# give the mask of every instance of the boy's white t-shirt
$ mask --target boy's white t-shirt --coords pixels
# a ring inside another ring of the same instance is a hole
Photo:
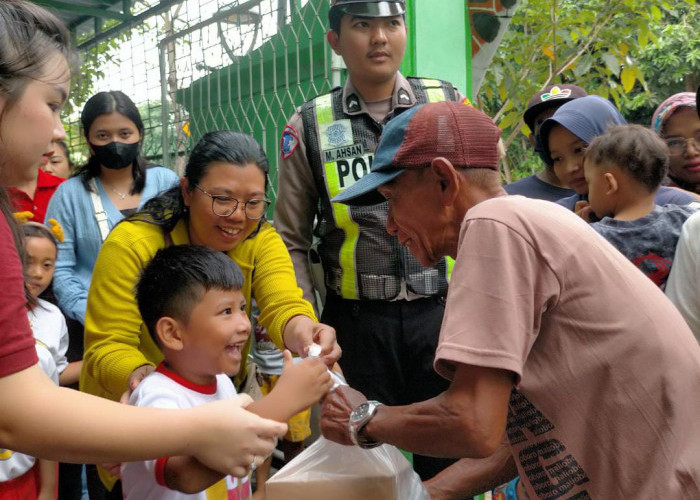
[[[36,339],[46,346],[54,359],[59,374],[65,370],[68,364],[66,354],[69,344],[69,337],[65,318],[58,307],[42,299],[38,299],[38,305],[33,309],[28,312],[28,317],[33,334]]]
[[[194,494],[186,494],[167,488],[164,483],[163,474],[166,458],[148,461],[124,463],[121,467],[122,488],[125,499],[144,500],[242,500],[252,497],[248,478],[239,479],[228,476],[200,493]],[[223,374],[217,375],[215,383],[207,385],[200,385],[189,382],[166,368],[161,364],[140,383],[129,399],[130,404],[137,406],[176,409],[190,408],[218,400],[237,396],[235,388],[229,377]]]

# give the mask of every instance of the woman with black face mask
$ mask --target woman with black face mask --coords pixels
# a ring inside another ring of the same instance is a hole
[[[100,248],[108,233],[118,222],[134,213],[158,193],[174,186],[179,179],[174,172],[162,166],[147,166],[140,154],[144,133],[144,126],[138,110],[132,100],[120,91],[99,92],[87,101],[81,115],[82,128],[92,155],[77,175],[62,184],[51,199],[47,211],[47,218],[56,218],[63,228],[66,238],[59,244],[54,279],[54,291],[59,306],[67,317],[70,341],[68,356],[70,362],[81,360],[83,355],[83,331],[88,293],[94,265]],[[60,476],[62,498],[80,498],[80,469],[63,463]],[[97,481],[90,481],[91,497],[102,485]],[[74,474],[66,469],[73,467]]]

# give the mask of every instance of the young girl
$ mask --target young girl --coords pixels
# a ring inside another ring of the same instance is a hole
[[[57,307],[39,297],[51,283],[57,250],[57,239],[46,226],[35,222],[25,222],[21,227],[24,238],[25,286],[29,322],[36,340],[36,350],[41,369],[57,384],[59,383],[59,372],[65,373],[67,364],[65,356],[68,338],[64,319]],[[57,463],[49,460],[38,460],[29,455],[0,448],[0,499],[24,498],[42,500],[52,500],[56,498],[57,475]],[[79,367],[74,372],[73,377],[77,379]]]
[[[59,375],[59,384],[65,386],[77,383],[83,361],[68,363],[66,356],[69,340],[65,319],[59,309],[53,304],[39,297],[51,286],[57,255],[57,245],[62,236],[59,226],[53,224],[51,229],[41,224],[29,222],[22,225],[22,232],[24,236],[26,286],[29,296],[28,307],[28,317],[35,339],[47,347],[55,362]],[[53,230],[59,233],[58,237],[54,235]]]

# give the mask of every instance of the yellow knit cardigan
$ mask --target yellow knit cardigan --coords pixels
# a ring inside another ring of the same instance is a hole
[[[138,367],[145,364],[157,365],[162,359],[162,354],[150,336],[140,316],[134,294],[134,290],[141,271],[158,250],[166,246],[163,230],[158,226],[140,221],[124,221],[113,229],[100,251],[93,273],[87,304],[84,363],[80,379],[80,389],[85,392],[117,401],[126,389],[129,375]],[[279,348],[283,348],[282,331],[293,316],[304,315],[316,320],[312,305],[302,298],[302,291],[297,285],[290,257],[280,237],[271,225],[265,221],[258,233],[227,253],[240,267],[245,279],[243,290],[250,316],[251,298],[255,298],[260,310],[259,321]],[[173,244],[189,244],[189,239],[186,222],[182,219],[171,233]],[[245,363],[250,347],[250,338],[243,352],[243,362],[237,381],[242,380],[247,372]]]

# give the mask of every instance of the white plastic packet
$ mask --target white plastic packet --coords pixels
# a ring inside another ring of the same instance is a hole
[[[332,391],[336,388],[341,385],[347,385],[347,384],[343,377],[338,373],[334,372],[329,369],[328,371],[331,377],[333,384],[330,390]],[[309,346],[307,353],[307,358],[317,358],[320,356],[322,348],[319,344],[314,343]],[[304,358],[294,358],[294,363],[300,363]]]
[[[429,496],[411,465],[395,446],[385,445],[366,450],[355,446],[344,446],[321,437],[267,481],[265,487],[265,500],[430,500]]]
[[[419,477],[403,454],[395,446],[385,445],[370,449],[363,449],[356,446],[344,446],[321,437],[312,444],[266,482],[265,489],[265,500],[431,500]],[[334,383],[332,390],[341,385],[347,385],[342,376],[329,370]],[[314,343],[308,350],[308,357],[318,357],[321,347]],[[295,362],[302,361],[296,357]]]

